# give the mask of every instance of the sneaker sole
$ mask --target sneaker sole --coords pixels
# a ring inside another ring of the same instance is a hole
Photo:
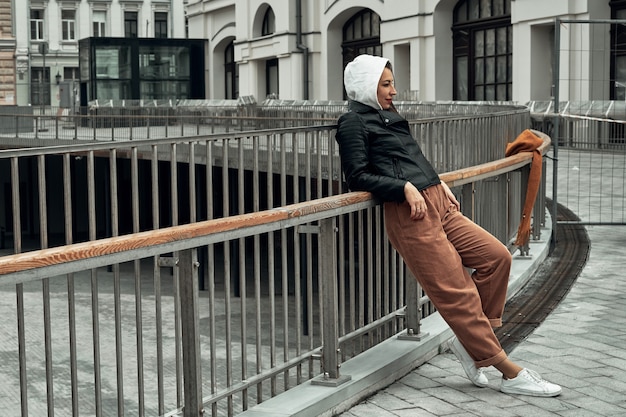
[[[500,391],[506,394],[523,395],[527,396],[544,397],[553,397],[557,396],[561,394],[562,390],[553,393],[543,392],[526,391],[513,389],[505,389],[501,388]]]
[[[450,349],[457,358],[459,361],[465,373],[468,378],[474,385],[478,387],[483,388],[488,386],[488,382],[484,384],[475,382],[470,376],[469,378],[469,374],[462,360],[458,358],[463,356],[458,350],[456,346],[452,343],[449,343],[448,345]]]

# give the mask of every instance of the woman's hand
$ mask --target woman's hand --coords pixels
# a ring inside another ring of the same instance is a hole
[[[415,186],[411,182],[406,182],[404,189],[405,198],[411,209],[411,213],[410,218],[414,220],[419,220],[423,219],[426,213],[426,203],[424,198]]]
[[[460,204],[453,193],[451,191],[447,184],[443,181],[441,181],[441,184],[445,191],[446,196],[447,196],[450,201],[457,209],[458,210],[460,210]]]

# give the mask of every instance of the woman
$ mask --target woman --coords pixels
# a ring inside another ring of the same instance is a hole
[[[544,380],[535,372],[521,367],[508,359],[492,329],[501,326],[512,256],[505,246],[490,234],[460,213],[458,201],[427,160],[409,130],[408,122],[398,114],[392,102],[396,92],[391,64],[386,58],[361,54],[345,67],[344,82],[349,99],[349,110],[339,118],[336,138],[338,142],[345,178],[350,190],[369,191],[384,203],[385,225],[390,241],[403,258],[434,305],[456,335],[448,344],[460,361],[469,379],[477,386],[484,387],[489,381],[481,368],[493,366],[502,373],[501,391],[507,393],[549,397],[559,395],[562,388]],[[465,267],[474,271],[470,276]]]

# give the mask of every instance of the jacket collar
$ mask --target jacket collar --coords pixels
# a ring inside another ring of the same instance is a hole
[[[376,109],[370,106],[354,100],[349,100],[348,106],[349,110],[354,112],[363,114],[370,113],[378,113],[385,124],[390,124],[402,121],[406,121],[401,115],[396,112],[387,110],[382,110]]]

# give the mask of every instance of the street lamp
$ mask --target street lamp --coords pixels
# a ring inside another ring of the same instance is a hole
[[[46,77],[46,55],[48,52],[49,47],[48,42],[44,41],[39,44],[38,47],[39,52],[43,57],[42,80],[40,84],[40,93],[41,115],[44,111],[44,92]]]
[[[56,84],[59,85],[62,77],[61,76],[59,72],[58,71],[55,77],[56,81]]]

